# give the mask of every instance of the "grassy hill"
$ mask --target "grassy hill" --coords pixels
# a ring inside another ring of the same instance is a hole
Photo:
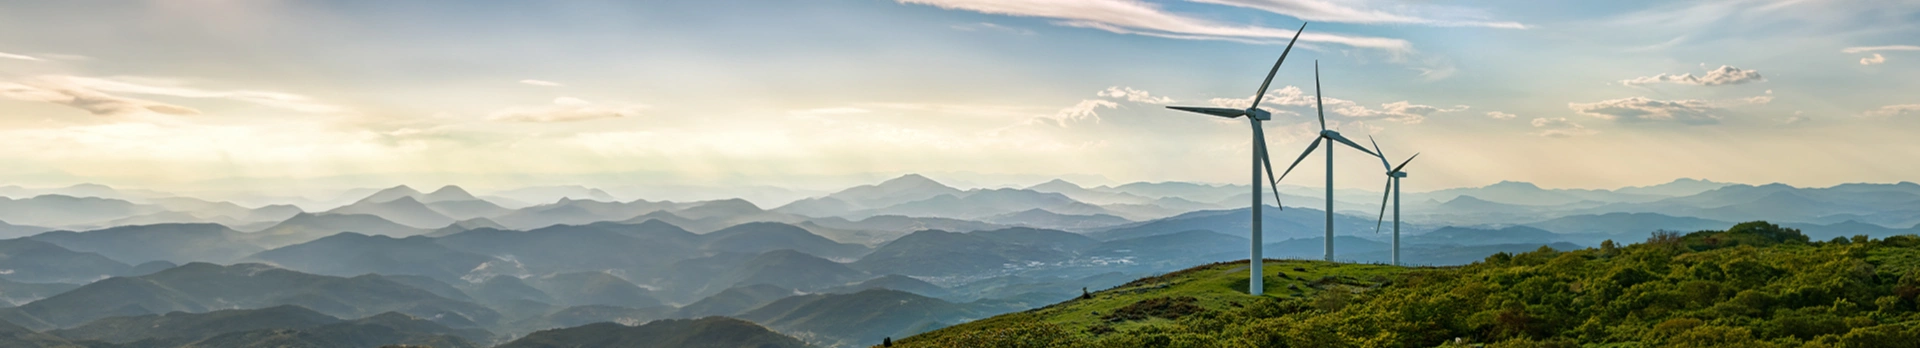
[[[1920,237],[1908,235],[1877,240],[1861,237],[1812,242],[1799,231],[1754,221],[1722,231],[1656,234],[1646,242],[1624,247],[1608,241],[1598,248],[1558,251],[1549,248],[1518,254],[1499,253],[1468,266],[1438,268],[1406,268],[1372,265],[1267,260],[1267,270],[1287,277],[1268,277],[1267,296],[1246,296],[1244,262],[1207,265],[1138,281],[1093,294],[1093,299],[1079,299],[1025,312],[1008,314],[895,340],[895,347],[1425,347],[1448,346],[1534,347],[1906,347],[1920,341],[1920,313],[1915,312],[1920,290]]]

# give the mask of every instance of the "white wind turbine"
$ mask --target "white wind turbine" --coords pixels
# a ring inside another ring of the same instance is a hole
[[[1386,170],[1385,174],[1388,178],[1387,185],[1383,192],[1383,196],[1380,215],[1376,224],[1376,233],[1378,233],[1384,219],[1389,196],[1392,200],[1395,222],[1393,226],[1393,232],[1391,258],[1393,265],[1401,265],[1400,252],[1400,192],[1401,188],[1400,179],[1407,177],[1407,173],[1401,170],[1413,159],[1418,157],[1419,153],[1414,154],[1397,166],[1391,166],[1385,157],[1385,153],[1370,136],[1370,140],[1383,165]]]
[[[1253,131],[1253,158],[1251,222],[1251,238],[1249,270],[1250,280],[1248,287],[1249,295],[1263,295],[1263,261],[1261,217],[1262,204],[1261,189],[1262,182],[1261,167],[1265,168],[1267,177],[1272,178],[1272,164],[1266,150],[1266,143],[1261,122],[1272,119],[1270,113],[1259,108],[1259,104],[1262,100],[1271,81],[1305,27],[1304,23],[1268,74],[1256,93],[1252,104],[1245,109],[1172,106],[1167,108],[1228,118],[1247,116]],[[1273,188],[1276,200],[1280,199],[1276,183]]]
[[[1335,146],[1330,142],[1338,142],[1373,156],[1379,157],[1379,155],[1347,139],[1335,131],[1326,128],[1324,113],[1324,106],[1320,84],[1318,65],[1316,60],[1315,71],[1316,101],[1320,128],[1322,129],[1317,137],[1285,172],[1279,177],[1283,179],[1296,166],[1316,149],[1320,144],[1322,140],[1329,140],[1328,148],[1324,153],[1326,160],[1326,200],[1325,211],[1326,215],[1325,236],[1325,261],[1334,261],[1333,241],[1334,237],[1334,176],[1333,155]]]

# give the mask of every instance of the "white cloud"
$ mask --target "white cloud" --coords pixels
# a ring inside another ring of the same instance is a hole
[[[1689,73],[1685,73],[1677,75],[1659,74],[1654,76],[1640,77],[1621,81],[1621,83],[1630,86],[1634,86],[1658,83],[1667,83],[1711,86],[1741,84],[1765,80],[1756,70],[1745,70],[1729,66],[1722,66],[1708,72],[1704,75],[1696,77]]]
[[[1031,35],[1035,34],[1032,30],[1021,28],[1012,27],[986,22],[980,22],[978,23],[950,25],[952,29],[971,32],[978,31],[989,31],[1020,35]]]
[[[42,61],[42,59],[30,56],[3,52],[0,52],[0,58],[30,61]]]
[[[560,83],[550,81],[531,79],[524,79],[517,82],[529,85],[551,87],[559,87],[564,85]]]
[[[895,0],[901,3],[929,5],[951,10],[962,10],[992,14],[1059,19],[1058,25],[1099,29],[1117,33],[1142,35],[1180,39],[1252,41],[1267,43],[1287,40],[1295,35],[1295,31],[1261,26],[1228,24],[1166,12],[1154,4],[1136,0]],[[1384,49],[1399,52],[1411,51],[1411,45],[1406,40],[1308,32],[1300,35],[1300,41],[1338,44],[1356,47]]]
[[[1920,104],[1903,104],[1899,105],[1889,105],[1876,109],[1864,112],[1865,116],[1882,117],[1900,116],[1911,115],[1920,115]]]
[[[1167,104],[1175,101],[1168,97],[1154,97],[1149,92],[1128,87],[1113,86],[1096,93],[1098,96],[1110,98],[1122,98],[1129,101],[1142,103],[1155,104]]]
[[[1870,57],[1862,58],[1858,61],[1862,65],[1872,65],[1884,63],[1886,60],[1884,56],[1876,53]]]
[[[1443,108],[1427,105],[1412,104],[1406,101],[1395,102],[1382,104],[1380,109],[1371,109],[1354,104],[1331,109],[1335,113],[1349,117],[1362,118],[1375,118],[1409,124],[1421,123],[1430,114],[1442,112],[1452,112],[1465,111],[1471,107],[1464,105],[1457,105],[1451,108]]]
[[[1714,101],[1702,100],[1658,100],[1641,97],[1635,97],[1601,101],[1592,103],[1568,103],[1569,108],[1581,114],[1608,120],[1627,122],[1672,121],[1693,125],[1713,124],[1718,122],[1725,107],[1768,104],[1773,100],[1773,96],[1756,96],[1744,98]]]
[[[1598,133],[1594,130],[1588,129],[1581,125],[1566,118],[1562,117],[1560,118],[1535,118],[1530,122],[1534,127],[1541,130],[1532,134],[1548,137],[1563,138]]]
[[[1871,46],[1849,47],[1843,49],[1842,53],[1858,53],[1880,51],[1920,51],[1920,46],[1908,45],[1888,45],[1884,46]]]
[[[1111,109],[1119,107],[1119,105],[1111,101],[1097,100],[1083,100],[1072,106],[1060,110],[1053,115],[1036,117],[1034,120],[1039,121],[1050,121],[1054,124],[1064,127],[1068,125],[1070,121],[1076,121],[1091,120],[1095,122],[1099,122],[1099,116],[1096,109],[1105,108]]]
[[[1508,21],[1489,21],[1474,19],[1447,19],[1425,18],[1409,14],[1395,13],[1376,9],[1353,7],[1349,5],[1363,4],[1365,2],[1308,0],[1188,0],[1196,2],[1256,9],[1286,15],[1308,21],[1371,24],[1414,24],[1447,27],[1481,27],[1515,29],[1526,29],[1524,24]],[[1461,9],[1443,8],[1433,12],[1468,12]]]
[[[1429,115],[1436,113],[1465,111],[1471,108],[1466,105],[1459,105],[1449,108],[1444,108],[1427,105],[1413,104],[1408,101],[1401,101],[1381,104],[1379,109],[1368,108],[1350,100],[1328,97],[1318,102],[1323,103],[1328,113],[1357,118],[1372,118],[1410,124],[1420,123]],[[1303,90],[1296,86],[1287,86],[1276,90],[1270,90],[1262,102],[1262,109],[1277,113],[1292,113],[1274,108],[1278,106],[1305,107],[1311,109],[1318,104],[1313,96],[1304,94]],[[1234,108],[1244,108],[1251,104],[1252,97],[1245,98],[1213,98],[1208,101],[1215,106]]]
[[[135,114],[152,113],[175,115],[197,115],[199,111],[192,108],[141,99],[116,96],[75,84],[63,79],[30,79],[20,82],[0,82],[0,97],[25,101],[53,103],[77,108],[98,116],[122,116]]]
[[[1488,117],[1496,119],[1512,119],[1517,117],[1517,115],[1498,111],[1493,111],[1486,114]]]
[[[597,119],[635,116],[652,106],[643,104],[625,103],[594,103],[571,97],[555,98],[552,105],[535,107],[515,107],[494,112],[488,118],[495,121],[550,123],[580,121]]]
[[[869,113],[872,111],[867,109],[854,107],[832,107],[830,108],[820,108],[801,110],[791,111],[790,114],[802,116],[832,115],[853,114],[860,114]]]

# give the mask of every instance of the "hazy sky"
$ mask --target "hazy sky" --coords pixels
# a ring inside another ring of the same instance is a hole
[[[1526,180],[1548,187],[1611,187],[1654,184],[1680,177],[1807,186],[1913,180],[1920,169],[1920,87],[1920,1],[1466,1],[1192,0],[433,1],[91,0],[0,2],[0,177],[0,184],[52,185],[87,181],[157,188],[322,178],[372,184],[715,183],[792,185],[923,172],[993,184],[1031,184],[1044,177],[1068,176],[1088,184],[1167,180],[1245,183],[1251,134],[1245,123],[1165,110],[1162,105],[1243,106],[1295,27],[1312,22],[1269,93],[1277,117],[1266,125],[1275,159],[1284,167],[1312,138],[1312,62],[1320,60],[1331,123],[1354,139],[1374,135],[1396,160],[1418,151],[1410,191]],[[1379,162],[1345,150],[1338,154],[1341,187],[1378,186]],[[1288,183],[1318,186],[1322,161],[1316,155]]]

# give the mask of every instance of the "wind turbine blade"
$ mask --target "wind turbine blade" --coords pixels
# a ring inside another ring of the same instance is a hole
[[[1347,145],[1368,154],[1378,157],[1380,155],[1345,138],[1337,133],[1329,133],[1328,136],[1339,142]]]
[[[1204,107],[1169,106],[1166,108],[1177,110],[1204,114],[1221,117],[1232,118],[1242,116],[1246,114],[1246,110],[1239,109]]]
[[[1294,44],[1304,30],[1306,23],[1303,23],[1302,25],[1274,65],[1258,90],[1252,105],[1248,108],[1257,108],[1264,97],[1265,92],[1268,88],[1273,78],[1289,53]]]
[[[1400,172],[1402,168],[1404,168],[1408,163],[1419,155],[1419,153],[1414,154],[1416,155],[1411,156],[1401,164],[1399,166],[1392,168],[1391,172]]]
[[[1392,192],[1392,187],[1393,181],[1391,175],[1386,182],[1386,186],[1383,190],[1383,194],[1380,212],[1376,225],[1376,233],[1379,233],[1384,221],[1384,214],[1386,210],[1388,199]]]
[[[1317,137],[1303,153],[1289,166],[1287,170],[1282,173],[1279,179],[1283,179],[1287,175],[1306,157],[1309,155],[1319,146],[1322,139]]]
[[[1316,98],[1317,109],[1320,128],[1324,131],[1326,130],[1326,126],[1324,114],[1324,104],[1322,100],[1322,95],[1318,64],[1317,59],[1315,62],[1315,76]]]
[[[1277,189],[1278,182],[1278,178],[1274,176],[1273,168],[1270,157],[1270,153],[1267,150],[1267,143],[1264,138],[1264,133],[1259,121],[1253,121],[1255,132],[1256,149],[1260,154],[1262,164],[1270,181],[1269,186],[1271,188],[1276,200],[1276,207],[1282,210],[1284,210],[1280,195]]]
[[[1378,154],[1377,158],[1379,158],[1382,162],[1383,168],[1388,169],[1391,173],[1391,164],[1385,159],[1385,155],[1383,150],[1381,150],[1373,136],[1369,135],[1369,139],[1374,149],[1376,154]]]

